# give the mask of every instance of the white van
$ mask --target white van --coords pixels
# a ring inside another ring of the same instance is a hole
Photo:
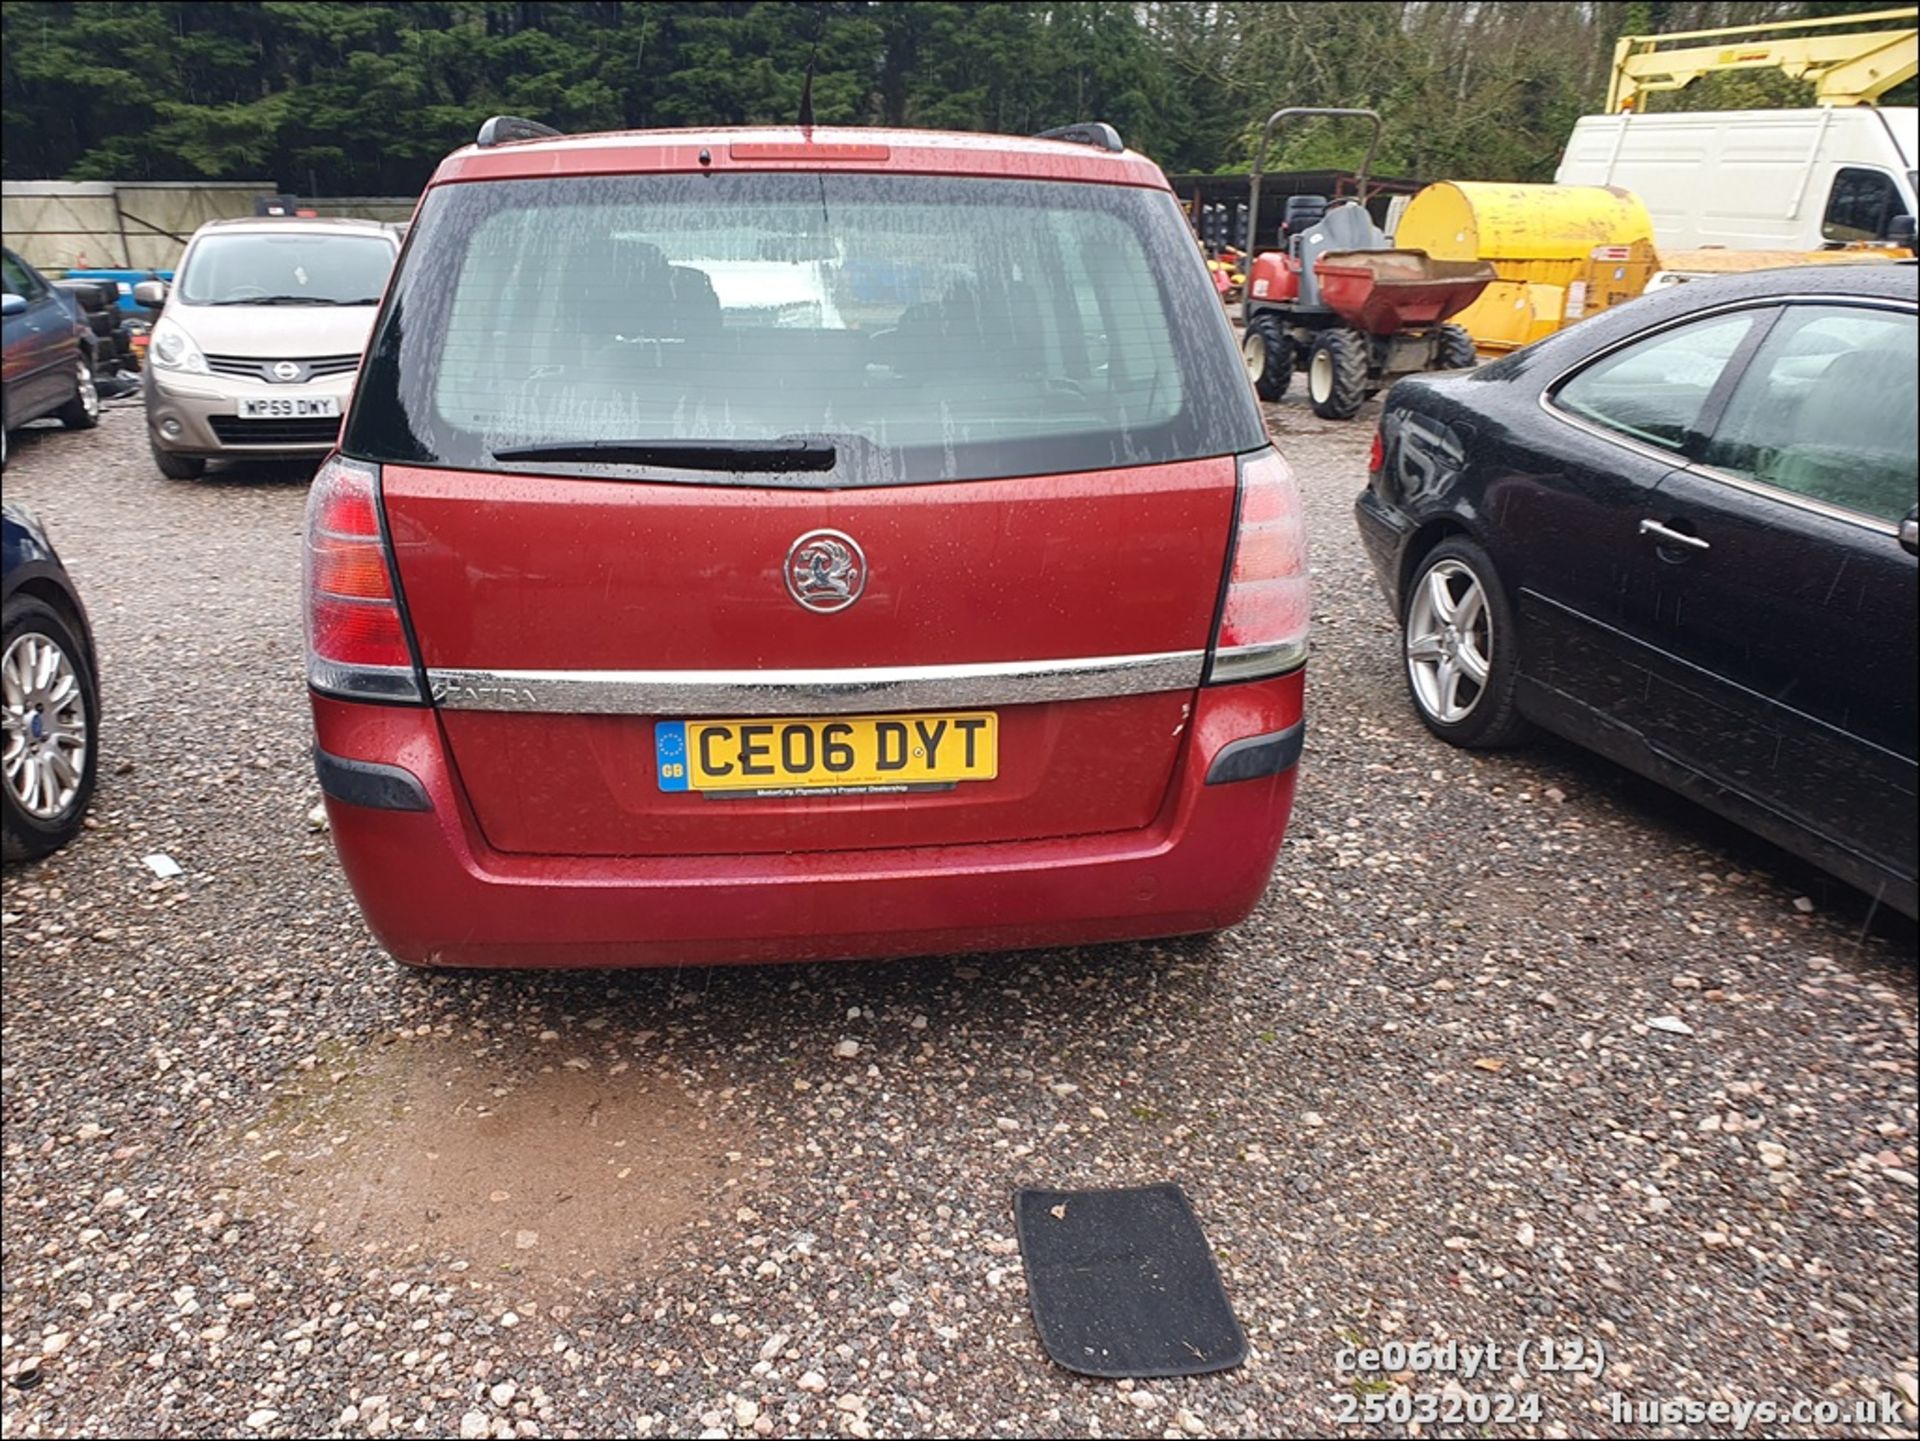
[[[1646,206],[1654,225],[1656,247],[1663,252],[1722,246],[1731,250],[1815,251],[1857,241],[1912,240],[1916,200],[1916,108],[1860,107],[1584,116],[1577,122],[1554,179],[1561,185],[1614,185],[1634,192]]]

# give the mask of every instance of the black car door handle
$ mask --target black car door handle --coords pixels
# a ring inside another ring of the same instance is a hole
[[[1671,544],[1697,551],[1705,551],[1711,548],[1709,542],[1697,536],[1677,531],[1651,518],[1643,518],[1639,526],[1639,533],[1644,536],[1649,535],[1656,537],[1658,542],[1663,545]]]

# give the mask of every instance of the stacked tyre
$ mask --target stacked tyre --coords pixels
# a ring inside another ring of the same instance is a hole
[[[131,331],[119,306],[118,287],[114,281],[87,279],[65,279],[53,282],[55,287],[67,293],[76,304],[87,333],[82,340],[82,348],[96,386],[104,393],[118,393],[132,386],[115,380],[122,372],[136,368]]]

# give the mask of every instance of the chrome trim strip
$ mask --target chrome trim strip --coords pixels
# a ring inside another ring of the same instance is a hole
[[[444,668],[427,671],[433,703],[449,709],[547,713],[694,716],[818,715],[1027,704],[1123,696],[1195,688],[1201,683],[1207,652],[1198,649],[1167,653],[979,664],[800,670],[551,671]]]
[[[1681,468],[1701,479],[1706,479],[1809,513],[1897,539],[1899,525],[1828,502],[1772,486],[1760,481],[1738,476],[1696,461]]]
[[[1600,440],[1675,469],[1685,468],[1687,457],[1679,450],[1668,451],[1589,420],[1555,404],[1548,391],[1542,391],[1538,398],[1539,407],[1556,421]]]

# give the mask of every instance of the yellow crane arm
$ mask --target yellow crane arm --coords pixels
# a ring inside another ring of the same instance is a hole
[[[1868,104],[1920,70],[1920,7],[1905,7],[1838,17],[1621,38],[1617,43],[1606,111],[1610,114],[1638,107],[1640,97],[1648,92],[1678,90],[1709,72],[1746,69],[1778,69],[1794,78],[1813,79],[1819,105]],[[1847,34],[1806,34],[1786,33],[1873,22],[1908,21],[1904,27],[1876,29]],[[1685,41],[1702,42],[1666,49],[1657,48]]]

